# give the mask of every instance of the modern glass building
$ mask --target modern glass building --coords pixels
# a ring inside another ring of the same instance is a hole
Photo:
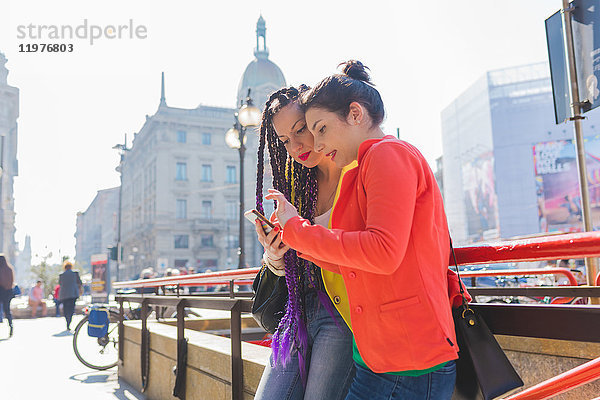
[[[457,244],[461,244],[527,235],[549,231],[581,231],[581,210],[572,123],[555,125],[549,66],[546,62],[487,72],[442,111],[443,165],[444,196],[452,237]],[[583,125],[587,158],[588,176],[595,226],[600,225],[600,120],[598,111],[587,112]]]

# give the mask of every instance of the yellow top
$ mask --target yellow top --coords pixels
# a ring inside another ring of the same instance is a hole
[[[352,329],[351,324],[349,301],[343,278],[340,274],[334,273],[321,268],[322,277],[326,291],[338,311],[350,329]],[[332,210],[334,209],[340,194],[342,180],[346,172],[351,169],[355,168],[359,165],[356,160],[350,164],[343,168],[337,187]],[[332,212],[329,219],[328,228],[331,228],[331,218]]]

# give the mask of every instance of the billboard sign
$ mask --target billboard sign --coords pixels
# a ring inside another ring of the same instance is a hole
[[[92,296],[92,302],[107,302],[108,300],[109,283],[108,278],[108,258],[107,254],[97,254],[91,256],[92,274],[91,292]]]
[[[545,232],[559,231],[566,232],[576,232],[582,230],[582,209],[578,178],[576,150],[572,140],[559,140],[539,143],[533,145],[533,150],[537,197],[538,215],[540,231]],[[600,135],[598,136],[585,138],[587,177],[593,226],[597,228],[600,224]]]
[[[571,4],[573,11],[571,15],[576,74],[582,113],[589,111],[600,105],[600,6],[597,0],[574,0]],[[565,47],[565,27],[563,21],[562,13],[560,11],[545,20],[547,42],[553,92],[555,113],[555,121],[558,125],[573,117],[571,106],[570,88],[568,71],[567,54]]]
[[[556,124],[562,123],[572,116],[572,110],[570,104],[570,99],[567,61],[564,44],[564,26],[561,12],[559,11],[545,21],[547,42],[550,66],[553,97],[554,101],[555,117]]]
[[[573,37],[580,102],[584,103],[582,106],[582,112],[590,111],[600,105],[600,90],[599,86],[600,80],[600,3],[596,0],[576,0],[571,4],[575,7],[572,16]]]
[[[463,164],[462,171],[463,184],[465,192],[464,195],[467,220],[467,231],[470,242],[476,242],[486,240],[495,239],[499,237],[499,226],[498,203],[495,186],[494,159],[492,151],[488,151],[480,155],[469,162]]]

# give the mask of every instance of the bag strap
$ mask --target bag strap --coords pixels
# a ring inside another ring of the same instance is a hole
[[[459,285],[459,289],[462,299],[462,305],[467,309],[469,309],[467,300],[464,293],[465,293],[460,274],[458,266],[454,248],[452,242],[452,240],[449,236],[450,242],[450,248],[452,253],[454,264],[458,278]]]

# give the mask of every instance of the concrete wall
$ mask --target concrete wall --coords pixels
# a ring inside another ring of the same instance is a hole
[[[525,383],[525,389],[560,374],[596,358],[600,355],[600,343],[592,343],[521,337],[498,335],[497,339]],[[574,400],[591,399],[597,397],[600,392],[600,381],[596,381],[558,396],[552,397],[553,400]]]
[[[189,339],[188,348],[188,365],[186,378],[187,386],[186,399],[192,400],[211,399],[209,400],[231,399],[231,363],[230,359],[231,339],[187,329],[184,335]],[[176,364],[176,327],[162,323],[148,321],[148,327],[150,334],[150,371],[148,385],[145,394],[149,400],[175,399],[172,393],[175,381],[173,370]],[[127,322],[125,327],[124,364],[119,366],[119,376],[137,389],[141,391],[141,366],[140,362],[141,336],[141,321]],[[242,349],[244,380],[244,399],[253,399],[264,368],[269,359],[270,348],[242,342]],[[227,327],[229,320],[211,323],[203,321],[190,322],[204,329],[222,329]],[[247,320],[242,325],[251,325]]]
[[[229,319],[216,319],[214,320],[191,320],[186,323],[186,336],[189,340],[188,349],[187,390],[187,400],[206,399],[231,399],[231,367],[230,354],[231,344],[228,338],[193,330],[219,330],[228,329]],[[578,366],[595,358],[600,354],[600,343],[588,343],[498,335],[498,340],[525,383],[525,388],[532,386]],[[172,392],[175,381],[175,376],[172,371],[176,364],[176,328],[171,321],[167,323],[147,322],[150,333],[150,371],[148,388],[145,393],[149,400],[175,399]],[[140,365],[141,321],[126,322],[125,333],[125,362],[119,366],[119,376],[141,391],[141,369]],[[269,359],[271,349],[247,343],[242,343],[245,399],[253,399],[264,368]],[[577,400],[595,398],[600,392],[600,380],[552,398],[558,400]],[[253,319],[243,319],[243,327],[255,326]]]

